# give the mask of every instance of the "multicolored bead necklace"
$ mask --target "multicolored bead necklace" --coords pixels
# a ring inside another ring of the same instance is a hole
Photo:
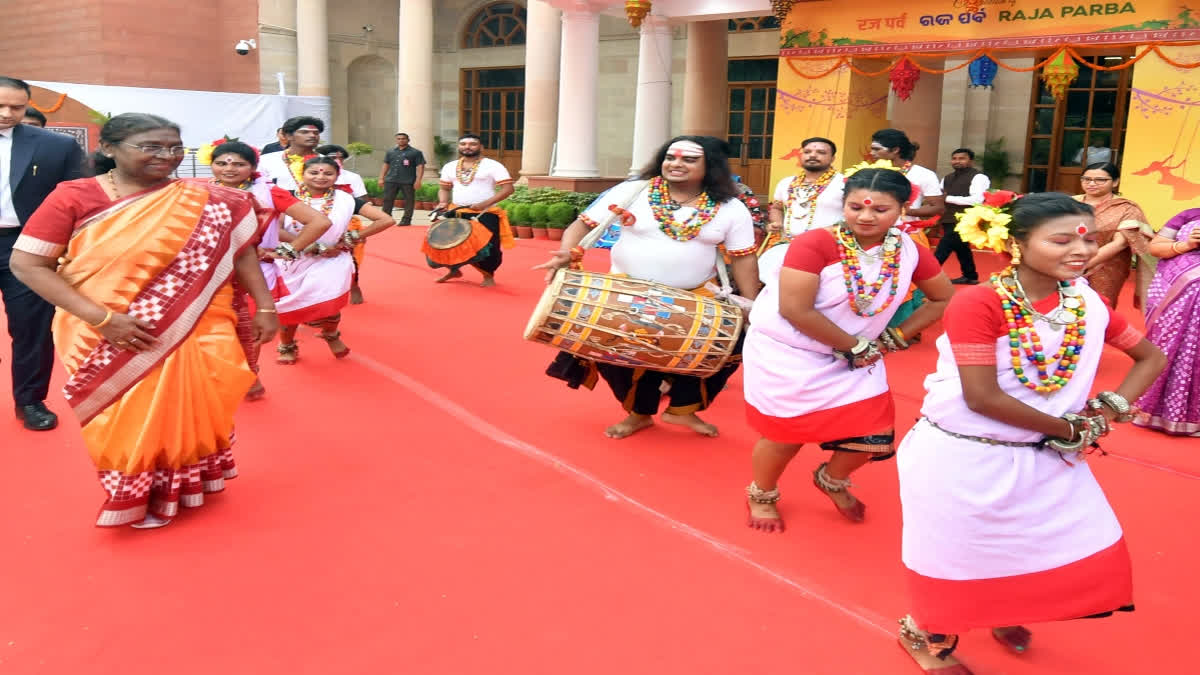
[[[319,207],[315,207],[322,215],[329,216],[332,210],[335,200],[336,195],[334,189],[328,189],[322,197],[314,197],[309,191],[306,185],[301,184],[295,194],[307,205],[311,207],[313,199],[323,199],[322,203]]]
[[[250,178],[237,185],[235,189],[244,190],[249,190],[251,187],[253,182]],[[212,178],[209,182],[215,185],[224,185],[220,180],[216,178]]]
[[[1017,279],[1015,270],[1010,266],[1000,273],[991,275],[990,282],[1000,298],[1007,326],[1013,373],[1023,386],[1039,393],[1048,394],[1063,389],[1074,374],[1086,339],[1085,303],[1077,288],[1069,281],[1058,281],[1059,304],[1063,309],[1057,316],[1073,316],[1074,320],[1065,323],[1065,331],[1061,345],[1052,357],[1047,358],[1033,322],[1039,315],[1028,300]],[[1026,360],[1037,372],[1037,381],[1031,381],[1025,373],[1022,358],[1022,351]],[[1053,364],[1053,374],[1048,374],[1048,364]]]
[[[807,208],[804,231],[812,229],[815,220],[816,210],[816,201],[830,183],[836,174],[836,170],[830,167],[814,183],[806,183],[800,175],[794,176],[787,189],[787,208],[789,212],[802,205]]]
[[[668,183],[662,176],[651,179],[648,196],[652,213],[662,232],[676,241],[685,242],[695,238],[700,232],[703,226],[712,220],[719,208],[705,192],[701,192],[696,198],[695,212],[683,223],[677,223],[674,217],[675,211],[680,207],[671,201]]]
[[[456,165],[456,176],[459,183],[464,186],[470,185],[474,179],[479,167],[480,161],[477,161],[467,169],[464,169],[464,161],[460,158]]]
[[[900,248],[897,230],[889,230],[882,244],[883,250],[882,266],[874,282],[866,285],[859,259],[859,253],[862,249],[854,235],[844,222],[837,226],[835,233],[843,271],[843,277],[850,306],[859,317],[869,317],[877,315],[887,309],[893,302],[897,293],[897,285],[895,278],[899,269]],[[882,306],[877,309],[868,309],[873,303],[882,290],[883,285],[891,280],[888,296]]]

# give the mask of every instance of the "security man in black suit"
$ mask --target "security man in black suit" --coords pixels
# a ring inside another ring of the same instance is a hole
[[[57,416],[43,404],[48,394],[54,356],[51,329],[54,308],[14,277],[8,265],[12,248],[24,224],[53,189],[61,182],[82,177],[84,169],[84,156],[81,148],[72,137],[21,123],[31,96],[30,86],[21,80],[0,75],[0,289],[12,338],[12,384],[17,416],[27,429],[41,431],[57,427]]]

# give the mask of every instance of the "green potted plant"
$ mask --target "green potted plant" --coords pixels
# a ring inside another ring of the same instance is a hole
[[[549,205],[547,210],[548,220],[548,226],[547,235],[550,240],[561,241],[565,229],[573,222],[576,216],[575,208],[571,204],[564,202],[559,202]]]
[[[416,208],[425,209],[431,209],[435,207],[438,199],[438,185],[433,183],[425,183],[415,189],[414,194],[414,199]]]
[[[367,196],[373,205],[378,206],[382,206],[382,194],[383,190],[377,178],[364,178],[363,181],[364,186],[367,191]]]
[[[434,139],[433,152],[435,160],[438,163],[439,167],[444,165],[452,159],[456,150],[455,143],[435,134]]]
[[[356,162],[359,156],[372,154],[374,150],[373,146],[367,143],[361,142],[351,142],[346,144],[346,150],[350,153],[351,157],[350,163],[352,170],[357,170]]]
[[[549,205],[541,202],[537,202],[529,205],[529,219],[533,238],[538,239],[548,239],[547,227],[548,223],[548,215]]]
[[[530,226],[530,217],[529,213],[530,205],[518,203],[514,205],[510,214],[510,221],[518,238],[533,238],[532,228]]]

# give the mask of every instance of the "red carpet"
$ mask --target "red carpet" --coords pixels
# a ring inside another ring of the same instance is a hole
[[[0,422],[0,448],[10,476],[0,499],[0,673],[442,674],[721,674],[771,672],[866,675],[920,673],[894,644],[895,622],[906,606],[899,556],[900,518],[894,463],[868,467],[858,477],[858,495],[871,507],[864,525],[845,523],[809,482],[819,452],[805,449],[783,480],[786,534],[765,536],[745,528],[743,496],[753,435],[742,419],[740,375],[706,417],[723,429],[719,440],[660,426],[623,441],[605,440],[601,431],[624,414],[607,390],[573,391],[542,374],[554,352],[519,339],[540,290],[541,274],[529,271],[554,244],[527,240],[507,254],[496,289],[481,289],[472,270],[464,282],[436,285],[417,248],[422,229],[414,227],[373,238],[362,275],[367,304],[347,309],[343,330],[352,357],[340,362],[305,328],[297,367],[264,366],[268,398],[241,409],[237,458],[242,475],[202,507],[158,531],[100,530],[91,525],[103,498],[56,380],[50,404],[64,419],[59,431],[25,433],[10,416]],[[1138,612],[1117,618],[1034,626],[1033,648],[1023,657],[1008,656],[985,632],[969,633],[960,654],[980,675],[1194,673],[1200,650],[1189,626],[1200,603],[1200,551],[1191,536],[1200,506],[1200,444],[1125,427],[1113,434],[1093,466],[1122,519],[1134,558]],[[933,366],[932,330],[921,346],[889,360],[902,428],[917,417],[923,377]],[[1113,353],[1100,385],[1114,387],[1125,357]],[[7,391],[7,340],[0,340],[4,363],[0,386]],[[606,254],[593,252],[588,267],[602,270]]]

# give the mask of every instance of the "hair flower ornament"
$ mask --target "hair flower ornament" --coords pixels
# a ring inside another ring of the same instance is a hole
[[[212,165],[213,153],[217,146],[227,142],[237,141],[237,138],[231,138],[226,135],[219,139],[214,140],[199,147],[196,153],[196,161],[203,165]]]
[[[997,252],[1006,250],[1009,235],[1009,228],[1012,218],[1008,211],[1016,200],[1022,196],[1010,191],[1000,190],[986,193],[982,204],[969,207],[957,215],[958,221],[954,229],[962,240],[979,249],[990,249]]]
[[[846,178],[850,177],[861,170],[868,169],[879,169],[895,171],[902,171],[902,169],[893,164],[890,160],[879,159],[872,163],[865,161],[844,170],[842,175]]]

